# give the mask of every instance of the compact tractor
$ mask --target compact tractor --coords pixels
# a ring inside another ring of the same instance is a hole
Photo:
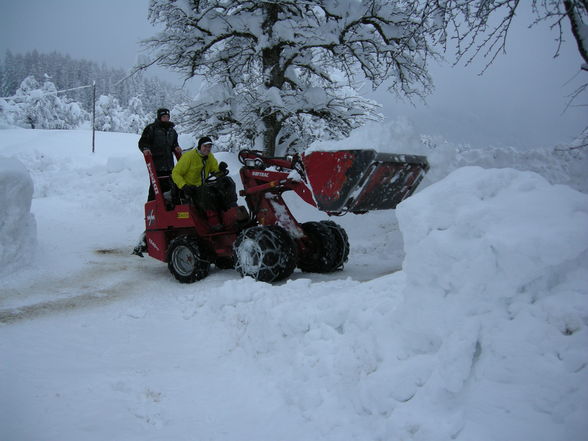
[[[224,229],[212,232],[204,214],[175,188],[163,195],[160,180],[169,178],[156,176],[153,160],[149,154],[145,156],[149,176],[156,198],[145,204],[146,239],[147,253],[152,257],[167,263],[170,271],[179,282],[191,283],[208,276],[211,264],[223,269],[234,268],[243,276],[249,276],[259,281],[272,282],[289,277],[296,267],[305,272],[327,273],[342,269],[349,256],[348,237],[344,229],[332,220],[300,223],[294,217],[282,197],[283,192],[293,191],[307,203],[330,215],[365,212],[378,209],[391,209],[414,192],[430,165],[424,156],[379,153],[373,150],[314,151],[300,155],[281,157],[268,157],[256,150],[243,150],[237,155],[241,163],[240,176],[243,186],[240,195],[244,197],[248,208],[238,205],[220,213]],[[216,176],[211,175],[204,185],[217,185]],[[229,179],[226,168],[222,173]]]

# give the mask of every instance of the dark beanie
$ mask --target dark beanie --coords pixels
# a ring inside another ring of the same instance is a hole
[[[200,149],[202,145],[206,143],[211,143],[212,145],[212,141],[210,137],[205,136],[205,137],[200,138],[198,142],[198,147],[196,148]]]
[[[167,109],[165,108],[161,108],[157,110],[157,119],[159,120],[164,115],[170,115],[170,111]]]

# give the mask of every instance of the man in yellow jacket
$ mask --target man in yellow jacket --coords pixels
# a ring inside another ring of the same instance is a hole
[[[210,137],[202,137],[198,142],[198,147],[183,154],[172,171],[172,178],[177,187],[183,191],[185,195],[191,198],[194,204],[203,210],[207,218],[212,232],[224,229],[218,215],[219,210],[225,210],[236,205],[237,199],[234,182],[227,176],[219,177],[215,185],[203,185],[208,177],[212,174],[223,175],[227,165],[221,161],[221,167],[211,151],[213,143]]]

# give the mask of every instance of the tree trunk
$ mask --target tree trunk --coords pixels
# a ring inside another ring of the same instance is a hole
[[[582,22],[581,13],[575,8],[588,8],[588,2],[583,1],[581,5],[576,5],[573,0],[564,0],[564,4],[567,16],[570,22],[572,33],[577,43],[579,52],[584,61],[582,68],[584,70],[588,70],[588,42],[583,38],[587,38],[582,33],[581,27],[585,24]]]
[[[276,155],[277,137],[281,129],[281,123],[277,119],[276,115],[273,113],[263,118],[264,130],[263,137],[264,147],[263,151],[265,155],[272,157]]]
[[[281,48],[277,46],[270,46],[262,49],[262,62],[264,79],[264,85],[267,90],[273,87],[281,89],[284,83],[284,73],[279,65],[281,52]],[[262,116],[262,120],[264,127],[263,139],[264,145],[264,154],[271,156],[275,156],[277,144],[277,138],[282,126],[282,122],[281,115],[270,107],[263,110]],[[279,5],[274,3],[267,3],[264,8],[265,18],[262,27],[263,32],[271,43],[273,36],[273,27],[278,20]]]

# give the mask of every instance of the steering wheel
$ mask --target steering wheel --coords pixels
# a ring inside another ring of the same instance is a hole
[[[213,173],[212,173],[205,179],[204,183],[207,184],[212,184],[216,183],[219,179],[228,175],[229,174],[229,170],[227,169],[223,169],[225,170],[219,170],[219,172]]]

